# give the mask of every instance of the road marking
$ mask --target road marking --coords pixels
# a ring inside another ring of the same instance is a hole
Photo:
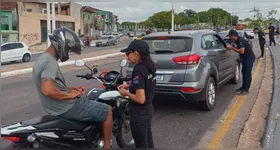
[[[225,121],[224,121],[216,132],[215,136],[211,141],[208,147],[209,148],[219,148],[221,142],[228,131],[232,123],[239,111],[247,96],[245,95],[241,95],[243,96],[238,96],[237,99],[236,103],[230,108],[230,112],[227,116]],[[262,60],[258,60],[256,68],[253,74],[252,80],[252,84],[253,84],[256,77],[260,69],[262,62]]]

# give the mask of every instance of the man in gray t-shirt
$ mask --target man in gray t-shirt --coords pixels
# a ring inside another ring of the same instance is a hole
[[[45,52],[37,59],[33,67],[33,77],[39,96],[39,97],[44,108],[47,113],[53,115],[60,115],[66,112],[72,108],[75,103],[76,99],[77,100],[75,96],[80,96],[79,91],[80,90],[72,90],[73,88],[72,89],[67,87],[66,84],[65,80],[63,76],[56,60],[50,53],[46,52]],[[54,96],[48,95],[47,91],[43,91],[42,84],[42,82],[45,82],[49,80],[53,80],[54,84],[57,89],[52,89],[58,93]],[[66,93],[70,93],[70,91],[72,95],[67,98],[62,94]],[[82,89],[84,88],[79,88]],[[57,100],[60,99],[62,100]]]
[[[69,50],[77,54],[81,54],[81,48],[80,41],[76,33],[69,29],[63,27],[55,30],[53,34],[49,36],[51,43],[50,47],[36,60],[33,69],[33,79],[41,101],[42,105],[44,109],[48,114],[53,115],[60,116],[69,119],[80,121],[103,122],[104,144],[104,148],[109,148],[111,147],[110,143],[112,131],[113,118],[112,117],[112,109],[109,105],[86,99],[86,86],[75,87],[71,87],[67,86],[63,75],[62,74],[57,61],[58,59],[63,62],[69,60]]]

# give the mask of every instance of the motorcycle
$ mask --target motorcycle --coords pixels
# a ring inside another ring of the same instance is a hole
[[[1,137],[12,142],[8,147],[11,148],[104,148],[104,143],[102,129],[102,123],[90,122],[80,122],[63,118],[59,116],[45,115],[45,116],[34,118],[33,119],[5,126],[1,128]],[[110,71],[106,73],[101,73],[99,77],[96,76],[98,70],[95,65],[93,69],[86,65],[84,60],[76,60],[75,62],[76,66],[85,66],[92,72],[85,75],[75,75],[77,77],[89,80],[94,79],[103,84],[105,88],[93,88],[87,93],[88,99],[108,104],[112,107],[113,115],[113,136],[115,136],[117,143],[120,148],[135,148],[134,141],[131,135],[128,102],[128,97],[122,97],[117,90],[118,85],[130,80],[129,78],[122,77],[122,68],[127,65],[127,61],[125,59],[120,62],[121,70],[119,74],[117,71]],[[128,141],[124,136],[129,132],[130,132]]]
[[[84,46],[86,47],[90,47],[90,41],[88,40],[83,40]]]

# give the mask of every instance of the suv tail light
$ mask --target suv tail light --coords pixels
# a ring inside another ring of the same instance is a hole
[[[175,63],[182,65],[189,65],[198,64],[202,56],[202,54],[191,54],[193,55],[188,55],[184,56],[174,57],[173,60]]]
[[[183,92],[193,93],[201,91],[200,87],[199,89],[195,89],[190,87],[182,87],[181,90]]]
[[[20,142],[20,137],[5,137],[3,138],[12,142]]]

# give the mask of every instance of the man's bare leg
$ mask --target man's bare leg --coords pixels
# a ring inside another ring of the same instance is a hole
[[[104,144],[104,148],[110,148],[111,146],[111,138],[112,132],[113,122],[113,118],[112,109],[109,105],[109,108],[106,120],[103,123],[103,128]]]

